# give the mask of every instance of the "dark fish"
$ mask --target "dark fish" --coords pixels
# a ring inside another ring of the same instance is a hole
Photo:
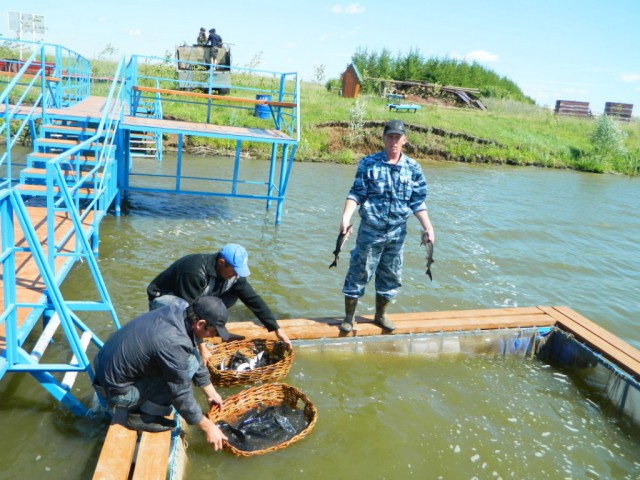
[[[292,438],[306,428],[309,422],[304,415],[304,411],[293,408],[285,404],[271,406],[259,405],[249,410],[231,424],[223,421],[216,423],[228,437],[228,442],[241,450],[250,451],[265,449],[284,442]]]
[[[333,262],[330,264],[329,268],[336,267],[337,265],[337,261],[339,258],[339,254],[347,239],[354,225],[349,225],[347,228],[345,233],[340,232],[337,238],[336,247],[333,253],[335,257]]]
[[[421,244],[426,246],[427,253],[426,260],[426,273],[429,277],[432,282],[432,280],[431,265],[436,261],[433,259],[433,255],[434,245],[429,239],[426,243],[422,240]]]

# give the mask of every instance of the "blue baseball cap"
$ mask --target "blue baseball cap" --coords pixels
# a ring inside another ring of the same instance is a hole
[[[242,277],[246,277],[250,275],[250,271],[248,265],[248,254],[245,248],[238,244],[229,243],[224,246],[220,253],[224,260],[233,267],[238,276]]]

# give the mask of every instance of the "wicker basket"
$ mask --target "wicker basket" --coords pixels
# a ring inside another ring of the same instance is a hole
[[[232,423],[253,408],[261,404],[265,406],[276,406],[283,403],[292,408],[297,408],[302,400],[304,416],[309,423],[306,428],[289,440],[265,449],[252,451],[241,450],[224,440],[224,449],[232,454],[245,457],[258,455],[282,449],[293,443],[302,439],[310,432],[316,423],[318,414],[316,408],[305,394],[296,388],[286,384],[278,383],[271,383],[249,388],[224,400],[224,405],[222,409],[216,404],[210,410],[207,416],[214,423],[221,421]]]
[[[207,364],[210,374],[212,383],[217,386],[227,387],[239,385],[244,385],[259,382],[275,381],[283,379],[289,373],[294,357],[294,350],[287,344],[280,341],[261,339],[228,342],[209,347],[212,354]],[[227,370],[219,370],[218,366],[224,361],[228,360],[235,352],[240,351],[243,355],[251,357],[255,356],[254,352],[256,348],[264,351],[266,355],[278,359],[275,363],[250,370],[243,371]]]

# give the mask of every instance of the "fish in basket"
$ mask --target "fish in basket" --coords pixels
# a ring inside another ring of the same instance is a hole
[[[224,442],[224,449],[234,455],[247,457],[266,453],[282,449],[304,438],[313,428],[317,420],[317,410],[308,397],[296,388],[289,385],[275,382],[249,388],[225,399],[223,408],[215,404],[209,411],[208,418],[219,426],[228,438]]]
[[[263,339],[255,339],[229,342],[209,346],[211,356],[207,363],[212,383],[217,386],[226,387],[271,381],[277,381],[285,378],[291,367],[294,357],[294,352],[290,345],[280,341]]]

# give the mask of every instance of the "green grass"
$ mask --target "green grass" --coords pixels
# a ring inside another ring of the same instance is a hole
[[[551,168],[565,168],[596,172],[612,172],[633,175],[637,175],[640,156],[640,120],[617,123],[624,139],[620,151],[604,157],[597,154],[598,146],[592,138],[597,125],[597,119],[559,117],[549,110],[526,103],[490,98],[482,99],[488,109],[453,108],[436,105],[425,105],[416,113],[388,111],[386,99],[371,95],[361,95],[357,100],[345,98],[319,84],[303,82],[301,86],[301,139],[296,156],[296,160],[345,163],[357,162],[362,156],[382,148],[380,123],[393,119],[403,119],[409,128],[409,142],[405,151],[416,158],[432,158],[463,162],[527,165]],[[264,121],[252,116],[252,109],[217,108],[213,119],[214,123],[261,128],[265,128]],[[203,106],[176,102],[163,102],[164,115],[191,121],[205,121],[207,109]],[[239,74],[233,76],[232,85],[277,90],[278,84],[275,78]],[[225,153],[234,147],[229,142],[205,138],[190,138],[190,144]],[[268,158],[270,154],[269,146],[264,144],[251,145],[251,155]],[[174,73],[171,67],[154,66],[149,74],[171,77]],[[355,114],[366,125],[358,132],[348,131]],[[328,122],[341,122],[342,127],[322,126]],[[100,73],[109,69],[101,64],[94,64]],[[474,138],[493,142],[488,144],[475,142]],[[366,126],[370,122],[378,122],[371,128]],[[440,131],[448,132],[453,135],[442,135]],[[432,129],[425,134],[423,129]]]
[[[507,100],[485,99],[487,111],[464,108],[451,108],[434,105],[425,105],[416,113],[388,112],[387,101],[381,98],[360,96],[359,100],[366,103],[365,121],[385,121],[397,118],[404,120],[410,126],[425,127],[492,141],[495,145],[482,145],[469,139],[453,138],[435,134],[409,133],[410,147],[417,152],[414,156],[420,158],[419,152],[430,152],[430,155],[460,162],[484,162],[575,169],[598,172],[615,172],[627,174],[636,174],[640,149],[640,122],[636,119],[630,123],[618,122],[619,127],[625,134],[624,144],[627,154],[612,156],[604,162],[597,162],[592,158],[595,147],[589,139],[596,128],[595,119],[559,117],[547,109]],[[310,146],[318,143],[316,138],[324,132],[315,126],[328,121],[349,121],[349,112],[356,100],[342,98],[317,85],[302,84],[303,125],[302,138]],[[350,145],[356,159],[370,150]],[[375,132],[370,132],[362,147],[371,145],[373,136],[381,134],[378,127]],[[322,151],[318,151],[317,158],[329,160]]]

